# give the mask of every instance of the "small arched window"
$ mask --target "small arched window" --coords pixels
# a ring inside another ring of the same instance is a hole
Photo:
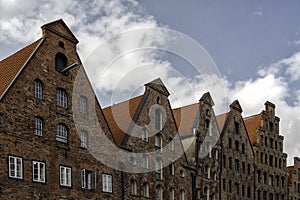
[[[144,169],[148,169],[149,167],[149,157],[147,155],[143,155],[142,158],[142,166]]]
[[[155,150],[157,153],[161,153],[162,151],[162,138],[160,134],[156,134],[155,137]]]
[[[56,92],[56,100],[57,106],[63,107],[66,108],[68,107],[67,95],[65,91],[62,89],[57,89]]]
[[[34,83],[34,97],[38,99],[42,99],[43,97],[43,85],[41,81],[39,80],[35,80]]]
[[[86,131],[82,130],[81,132],[80,130],[80,147],[85,148],[87,148],[88,144],[88,135]]]
[[[142,195],[143,197],[147,197],[148,199],[149,195],[149,184],[148,183],[144,183],[143,186],[143,191]]]
[[[155,112],[155,128],[158,132],[159,131],[162,129],[162,111],[161,113],[160,109],[156,109]]]
[[[180,200],[185,200],[186,199],[185,190],[180,190]]]
[[[209,191],[207,187],[205,187],[203,191],[203,200],[208,200],[208,195]]]
[[[34,134],[40,136],[44,135],[43,134],[43,119],[39,117],[35,117],[34,122]]]
[[[158,186],[156,187],[155,200],[163,200],[163,190],[161,186]]]
[[[131,180],[131,195],[137,195],[137,182],[135,180]]]
[[[148,142],[148,136],[149,138],[148,134],[149,135],[147,128],[143,128],[142,131],[142,141],[147,142]]]
[[[56,71],[60,72],[66,67],[67,63],[67,59],[65,55],[61,53],[57,53],[55,59],[55,67]]]
[[[156,159],[155,163],[156,177],[157,180],[162,180],[162,175],[163,177],[162,172],[162,167],[163,169],[162,165],[162,161],[160,159]]]
[[[80,113],[84,114],[82,115],[87,115],[87,98],[84,96],[80,96]]]
[[[56,140],[62,142],[67,143],[68,133],[66,126],[62,124],[58,124],[57,126],[56,133]]]
[[[170,191],[170,200],[175,200],[175,192],[174,188],[171,188]]]

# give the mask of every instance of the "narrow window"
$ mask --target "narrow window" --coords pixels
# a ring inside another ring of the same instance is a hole
[[[235,195],[239,195],[239,185],[240,184],[236,183],[234,185],[234,191]]]
[[[185,190],[180,190],[180,200],[185,200],[186,199],[185,195],[186,197],[185,193]]]
[[[56,140],[62,142],[67,143],[67,139],[68,135],[67,129],[64,125],[60,124],[57,125],[56,136]]]
[[[35,117],[34,120],[34,134],[40,136],[44,135],[43,134],[43,122],[42,118],[38,117]]]
[[[237,159],[235,159],[235,171],[239,171],[239,160]]]
[[[82,169],[81,172],[81,178],[82,188],[85,189],[90,190],[94,189],[95,186],[94,181],[94,175],[93,171],[84,169]]]
[[[156,134],[155,137],[155,151],[158,153],[162,153],[162,139],[160,134]]]
[[[72,176],[71,168],[69,167],[64,166],[60,166],[60,185],[63,186],[71,187],[72,180],[71,176]]]
[[[143,188],[143,192],[142,196],[145,197],[149,198],[149,184],[145,183],[144,182]]]
[[[67,108],[68,106],[67,95],[65,91],[61,89],[57,89],[56,92],[56,100],[57,106],[64,107],[62,108]]]
[[[169,150],[174,151],[174,141],[175,140],[171,139],[169,141]]]
[[[34,97],[38,99],[42,99],[43,97],[43,86],[41,81],[39,80],[35,80],[34,83]]]
[[[137,184],[135,180],[131,180],[131,195],[137,195]]]
[[[162,112],[158,109],[156,109],[155,112],[155,128],[158,132],[159,131],[162,129]]]
[[[239,143],[236,139],[235,144],[235,151],[239,151]]]
[[[208,200],[209,192],[208,188],[206,186],[203,191],[203,200]]]
[[[206,179],[210,179],[210,170],[209,166],[205,166],[204,171],[204,176]]]
[[[230,137],[228,143],[228,148],[232,148],[232,139]]]
[[[169,165],[170,169],[170,175],[174,176],[175,174],[175,167],[173,162]]]
[[[251,188],[249,187],[247,187],[247,198],[251,198]]]
[[[107,174],[102,174],[102,190],[103,192],[107,192],[112,193],[112,176]]]
[[[60,72],[66,67],[67,63],[67,59],[65,55],[61,53],[57,53],[55,59],[55,67],[56,71]]]
[[[33,180],[34,182],[38,182],[45,183],[45,163],[43,162],[36,161],[32,161],[32,172]]]
[[[271,122],[269,122],[269,132],[272,133],[273,131],[273,123]]]
[[[23,179],[23,162],[22,158],[13,156],[9,156],[9,176],[10,178]]]
[[[142,166],[144,169],[148,169],[149,167],[149,159],[147,155],[143,155],[142,160]]]
[[[209,120],[205,120],[205,130],[206,136],[210,136],[210,121]]]
[[[234,124],[235,130],[234,128],[235,134],[239,134],[239,123],[238,122],[234,122]]]
[[[155,165],[156,173],[156,179],[158,180],[162,180],[162,161],[160,159],[156,159]]]
[[[149,133],[148,132],[147,128],[143,128],[142,131],[142,141],[147,142],[148,142]]]
[[[80,113],[84,114],[82,115],[87,115],[87,98],[85,96],[81,96],[80,99]]]
[[[174,188],[171,188],[170,191],[170,200],[175,200],[175,192]]]
[[[229,157],[229,169],[232,169],[232,159],[233,158]]]
[[[163,190],[161,186],[157,186],[156,189],[155,196],[155,200],[163,200]]]
[[[245,154],[245,144],[242,144],[242,154]]]
[[[82,130],[80,133],[80,147],[85,148],[87,148],[88,144],[88,135],[86,131]]]

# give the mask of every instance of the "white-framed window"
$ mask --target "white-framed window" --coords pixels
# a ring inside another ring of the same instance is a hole
[[[156,187],[155,200],[163,200],[163,188],[161,186],[158,186]]]
[[[45,183],[45,168],[46,166],[44,162],[36,161],[32,161],[32,177],[34,182],[38,182]]]
[[[160,134],[156,134],[155,137],[155,151],[158,153],[162,153],[162,138]]]
[[[147,142],[148,142],[149,134],[148,130],[146,129],[148,128],[143,128],[142,131],[142,141]]]
[[[106,174],[102,174],[102,190],[103,192],[107,192],[112,193],[112,175]]]
[[[72,169],[70,167],[64,166],[60,166],[60,185],[63,186],[71,187],[72,183]]]
[[[163,173],[162,163],[161,159],[156,159],[155,163],[156,175],[156,179],[158,180],[162,180],[163,175],[162,171]]]
[[[174,188],[171,188],[170,191],[170,200],[175,200],[175,192]]]
[[[162,130],[162,123],[163,125],[162,120],[162,113],[160,109],[156,109],[155,112],[155,129],[158,131]]]
[[[138,165],[137,164],[137,160],[135,156],[131,156],[130,159],[131,164],[134,166]]]
[[[147,155],[143,155],[142,158],[142,166],[144,169],[148,169],[149,167],[149,157]]]
[[[13,156],[9,156],[8,161],[9,159],[9,176],[10,178],[23,179],[23,162],[22,158]]]
[[[43,97],[43,86],[41,81],[39,80],[35,80],[34,83],[34,97],[38,99],[42,99]]]
[[[86,131],[82,130],[81,132],[80,130],[80,147],[85,148],[87,148],[88,144],[88,135]]]
[[[66,93],[63,89],[57,89],[56,92],[56,100],[57,106],[64,107],[62,108],[67,108],[68,106],[67,94]]]
[[[43,134],[43,119],[39,117],[35,117],[34,120],[34,134],[40,136],[44,135]]]
[[[85,114],[83,115],[87,115],[87,98],[84,96],[80,96],[80,113]]]
[[[57,125],[56,136],[56,140],[62,142],[67,143],[68,133],[67,129],[63,124],[59,124]]]
[[[203,200],[208,200],[209,194],[209,190],[206,186],[203,191]]]
[[[175,140],[171,139],[169,141],[169,150],[174,151],[174,141]]]
[[[185,200],[186,199],[185,190],[180,190],[180,200]]]
[[[170,169],[170,175],[174,176],[175,174],[175,166],[173,162],[169,165]]]
[[[145,197],[149,197],[149,184],[148,183],[144,183],[143,186],[143,191],[142,196]]]
[[[137,195],[137,182],[135,180],[131,180],[130,184],[131,182],[131,195]]]
[[[81,172],[81,180],[82,188],[85,189],[89,190],[94,189],[95,189],[95,182],[94,175],[93,171],[84,169],[82,169]]]

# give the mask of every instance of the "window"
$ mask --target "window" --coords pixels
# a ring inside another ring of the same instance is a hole
[[[228,183],[229,192],[231,193],[232,191],[232,182],[230,180]]]
[[[175,174],[175,167],[173,162],[169,165],[170,169],[170,175],[174,176]]]
[[[273,123],[271,122],[269,122],[269,132],[271,132],[272,134],[273,130]]]
[[[131,156],[130,159],[131,164],[134,166],[138,165],[137,164],[137,161],[135,157],[133,156]]]
[[[144,183],[143,186],[143,191],[142,196],[145,197],[149,197],[149,185],[146,183]]]
[[[235,159],[235,171],[239,171],[239,160]]]
[[[175,140],[171,139],[169,141],[169,150],[174,151],[174,141]]]
[[[247,198],[251,198],[251,188],[249,187],[247,187]]]
[[[87,148],[88,144],[88,135],[86,131],[82,130],[80,133],[80,147],[85,148]]]
[[[155,200],[163,200],[163,190],[161,186],[158,186],[156,187]]]
[[[34,134],[40,136],[44,135],[43,134],[43,122],[42,118],[38,117],[35,117],[34,120]]]
[[[246,169],[245,170],[246,166],[245,168],[245,162],[242,162],[242,172],[245,173]]]
[[[222,187],[223,191],[226,191],[226,180],[224,179],[222,179]]]
[[[226,168],[226,157],[227,156],[223,155],[222,164],[223,162],[223,167]]]
[[[235,141],[235,151],[239,151],[239,142],[237,141]]]
[[[273,155],[270,155],[269,158],[269,165],[272,166],[273,166]]]
[[[175,192],[174,188],[171,188],[170,191],[170,200],[175,200]]]
[[[158,180],[162,180],[162,161],[160,159],[156,159],[155,165],[156,173],[156,179]]]
[[[246,186],[242,185],[242,195],[244,198],[245,194],[245,187]]]
[[[230,137],[228,143],[228,148],[232,148],[232,139]]]
[[[39,80],[35,80],[34,83],[34,97],[38,99],[42,99],[43,97],[43,86],[41,81]]]
[[[271,137],[269,140],[269,145],[272,149],[273,147],[273,139]]]
[[[180,190],[180,200],[185,200],[186,199],[185,195],[186,197],[185,193],[185,190]]]
[[[13,156],[9,156],[9,176],[10,178],[23,179],[23,162],[22,158]]]
[[[232,169],[232,159],[233,158],[229,157],[229,169]]]
[[[104,174],[102,174],[102,190],[103,192],[107,192],[112,193],[112,175]]]
[[[58,126],[57,124],[56,136],[56,140],[62,142],[67,143],[67,139],[68,135],[67,129],[64,125],[60,124]]]
[[[80,99],[80,113],[85,114],[83,115],[87,115],[87,98],[85,96],[81,96]]]
[[[64,166],[60,166],[60,185],[63,186],[71,187],[72,180],[71,175],[72,171],[71,173],[71,168],[69,167]]]
[[[266,184],[267,179],[267,175],[265,171],[263,174],[263,183]]]
[[[61,53],[57,53],[55,59],[55,67],[56,71],[60,72],[66,67],[67,63],[67,59],[65,55]]]
[[[239,123],[238,122],[234,122],[234,124],[235,130],[234,128],[235,134],[239,134]]]
[[[162,139],[160,134],[156,134],[155,137],[155,150],[157,153],[161,153],[162,151]]]
[[[234,191],[235,195],[239,195],[239,185],[240,184],[236,183],[234,185]]]
[[[246,153],[245,152],[245,144],[242,144],[242,154]]]
[[[38,182],[45,183],[45,163],[43,162],[36,161],[32,161],[32,172],[33,180],[34,182]]]
[[[204,177],[207,179],[211,178],[210,177],[210,170],[209,166],[205,166],[204,171]]]
[[[130,184],[131,182],[131,195],[137,195],[137,184],[135,180],[131,180]]]
[[[56,102],[57,106],[64,107],[62,108],[67,108],[68,106],[67,95],[65,91],[61,89],[57,89],[56,92]]]
[[[142,160],[142,166],[144,169],[148,169],[149,167],[149,159],[147,155],[143,155]]]
[[[148,130],[145,128],[143,128],[142,131],[142,141],[147,142],[148,142],[148,136],[149,138]]]
[[[206,186],[203,191],[203,200],[208,200],[209,192],[208,188]]]
[[[205,130],[206,136],[210,136],[210,121],[209,120],[205,120]]]
[[[81,172],[81,178],[82,188],[85,189],[89,190],[94,189],[94,176],[92,171],[84,169],[82,169]]]
[[[162,129],[162,112],[158,109],[156,109],[155,112],[155,128],[158,132],[159,131]]]
[[[182,168],[180,171],[180,177],[183,178],[185,177],[185,172]]]
[[[268,182],[269,186],[272,186],[273,184],[273,176],[271,175],[269,175],[269,181]]]
[[[251,167],[249,163],[247,165],[247,174],[250,175],[251,171]]]

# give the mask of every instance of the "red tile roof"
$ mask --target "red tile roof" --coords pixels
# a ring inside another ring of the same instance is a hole
[[[120,146],[124,138],[129,127],[131,121],[140,103],[143,96],[139,96],[134,98],[111,106],[103,109],[103,112],[106,118],[113,135],[114,138],[118,146],[119,145]],[[129,118],[128,113],[128,111],[130,116]]]
[[[1,61],[0,62],[0,79],[1,83],[0,88],[0,96],[2,99],[2,97],[7,89],[8,89],[10,85],[21,70],[25,63],[26,63],[40,43],[42,39],[40,39],[20,50],[14,54],[8,57]]]
[[[254,115],[249,117],[244,118],[245,125],[250,139],[251,144],[254,144],[257,140],[257,130],[259,126],[260,128],[261,124],[261,116],[260,114],[256,114],[258,115]]]
[[[226,113],[216,116],[216,120],[219,128],[220,134],[222,131],[224,126],[229,113]]]
[[[174,116],[178,129],[178,131],[181,137],[182,136],[187,135],[192,133],[192,129],[194,125],[195,120],[197,116],[197,113],[199,109],[199,104],[197,103],[190,105],[174,109],[173,112]]]

